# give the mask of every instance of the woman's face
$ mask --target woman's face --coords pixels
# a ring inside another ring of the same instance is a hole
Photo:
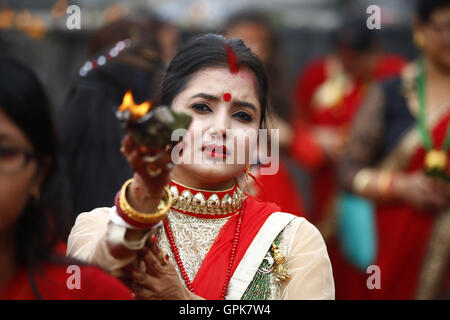
[[[450,7],[445,8],[434,11],[430,17],[430,21],[424,24],[418,26],[418,31],[423,34],[424,44],[423,49],[426,55],[430,57],[437,65],[450,71]]]
[[[182,182],[189,183],[191,187],[208,188],[228,186],[234,178],[244,170],[249,160],[250,154],[254,157],[256,148],[256,137],[258,132],[261,116],[261,107],[257,95],[255,79],[253,73],[243,67],[236,73],[231,73],[227,67],[207,67],[193,74],[185,89],[176,96],[172,105],[173,110],[177,112],[184,112],[192,116],[193,120],[189,129],[189,137],[183,141],[182,158],[184,162],[190,162],[176,165],[173,170],[173,178]]]
[[[24,134],[11,120],[4,111],[0,107],[0,232],[7,232],[15,223],[24,209],[31,194],[36,194],[39,188],[36,177],[36,161],[26,161],[25,152],[32,153],[33,151],[32,146]]]

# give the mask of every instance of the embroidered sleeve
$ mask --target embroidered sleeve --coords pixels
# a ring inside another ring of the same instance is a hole
[[[290,223],[295,225],[291,230],[290,234],[286,234],[286,238],[289,243],[287,255],[287,268],[290,274],[290,279],[281,283],[281,299],[286,300],[295,300],[299,299],[306,300],[311,299],[316,300],[335,299],[335,293],[334,282],[331,264],[325,243],[319,231],[308,221],[297,218]]]
[[[109,250],[107,242],[107,234],[110,228],[108,224],[110,220],[108,212],[109,208],[97,208],[90,212],[81,213],[77,218],[75,224],[72,229],[68,239],[67,250],[67,255],[89,263],[97,265],[111,272],[117,277],[121,274],[120,269],[135,259],[135,256],[131,256],[125,259],[118,259],[112,256]]]

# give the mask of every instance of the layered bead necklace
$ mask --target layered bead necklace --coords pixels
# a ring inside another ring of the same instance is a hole
[[[236,183],[232,188],[222,191],[212,191],[196,189],[191,188],[174,181],[170,181],[170,190],[173,201],[172,210],[184,214],[201,218],[208,219],[226,218],[237,214],[239,215],[234,234],[226,276],[223,288],[221,294],[221,300],[225,299],[229,283],[231,279],[231,274],[236,255],[243,215],[245,208],[245,196]],[[192,293],[196,294],[195,290],[189,278],[180,256],[169,222],[166,217],[163,221],[165,232],[170,243],[171,249],[182,277],[187,287]]]

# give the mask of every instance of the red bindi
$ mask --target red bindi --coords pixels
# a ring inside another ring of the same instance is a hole
[[[227,102],[231,100],[232,97],[230,93],[224,93],[223,98],[223,100]]]

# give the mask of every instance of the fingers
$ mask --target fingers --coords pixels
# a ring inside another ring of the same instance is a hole
[[[142,196],[138,198],[142,199],[159,197],[164,195],[164,188],[169,182],[170,171],[173,166],[171,160],[170,149],[169,145],[162,150],[158,148],[142,145],[138,145],[130,135],[126,135],[122,141],[121,151],[127,159],[132,169],[135,173],[133,186],[141,191],[136,192],[136,197],[133,199],[138,199],[137,192]]]
[[[122,142],[122,145],[120,151],[126,156],[130,154],[135,147],[135,143],[133,139],[128,135],[127,135],[123,138]]]
[[[137,284],[146,288],[150,290],[155,290],[161,285],[158,280],[165,272],[165,266],[170,265],[163,250],[162,249],[158,255],[155,255],[150,249],[141,261],[142,265],[139,269],[134,269],[130,272],[130,276],[133,281]]]
[[[130,287],[130,288],[135,295],[137,299],[146,300],[153,300],[157,298],[153,290],[142,286],[136,283],[133,283]]]
[[[417,186],[420,191],[425,199],[425,204],[433,207],[438,208],[445,206],[447,202],[447,197],[443,191],[441,187],[441,182],[435,178],[431,178],[422,174],[422,178],[419,182]]]
[[[164,250],[160,249],[158,245],[152,240],[147,242],[149,251],[145,255],[143,258],[147,267],[148,273],[152,274],[153,273],[159,273],[164,272],[164,268],[169,262],[169,256]]]

